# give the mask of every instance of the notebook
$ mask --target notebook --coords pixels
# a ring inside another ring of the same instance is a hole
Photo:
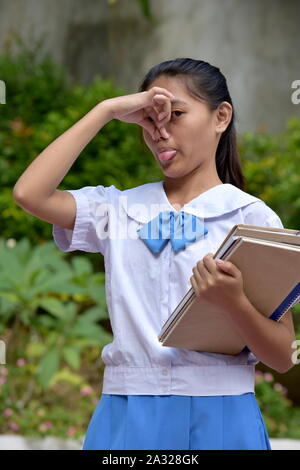
[[[242,273],[244,290],[246,295],[257,310],[262,314],[275,321],[279,321],[290,308],[300,301],[300,230],[239,224],[234,225],[215,253],[213,258],[227,260],[235,264]],[[192,286],[176,307],[161,329],[158,338],[162,345],[200,351],[235,355],[243,351],[247,346],[235,327],[234,323],[224,313],[221,308],[196,296]]]

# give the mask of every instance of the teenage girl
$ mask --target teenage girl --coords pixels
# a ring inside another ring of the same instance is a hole
[[[224,449],[271,449],[266,426],[255,396],[255,365],[260,361],[283,374],[292,367],[291,346],[296,337],[290,311],[277,323],[255,309],[244,293],[241,272],[229,261],[218,263],[212,256],[234,224],[241,223],[279,227],[284,227],[277,214],[261,200],[243,191],[244,182],[237,150],[234,109],[225,78],[220,69],[204,61],[178,57],[152,67],[143,80],[138,93],[104,100],[49,145],[29,166],[16,183],[13,193],[16,201],[24,210],[52,224],[55,243],[63,251],[79,250],[103,254],[105,262],[107,304],[114,337],[112,342],[103,348],[101,357],[105,365],[102,394],[88,426],[83,446],[83,450],[92,449],[193,449],[197,450]],[[100,129],[113,118],[141,126],[144,140],[162,171],[165,179],[122,191],[114,186],[87,186],[79,189],[62,191],[57,188],[81,152]],[[158,339],[160,329],[177,304],[191,286],[197,294],[222,307],[248,346],[240,354],[230,355],[162,346]],[[184,238],[177,245],[168,232],[163,236],[159,229],[166,228],[172,217],[176,227],[182,227],[193,218],[198,221],[198,235],[186,242]],[[156,238],[147,230],[153,222],[161,238]]]

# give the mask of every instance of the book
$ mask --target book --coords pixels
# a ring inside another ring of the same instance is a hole
[[[275,321],[279,321],[290,308],[300,301],[300,231],[291,229],[250,225],[244,224],[238,224],[233,226],[217,250],[214,254],[214,259],[230,260],[242,273],[244,291],[249,300],[260,313]],[[163,346],[168,346],[208,352],[236,355],[248,348],[234,324],[221,308],[195,294],[192,286],[178,304],[162,327],[158,337]]]

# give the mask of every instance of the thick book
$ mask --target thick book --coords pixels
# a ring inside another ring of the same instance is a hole
[[[290,308],[300,301],[300,230],[239,224],[234,225],[214,255],[215,259],[229,260],[241,271],[243,278],[243,287],[246,295],[255,308],[262,314],[275,321],[279,321]],[[192,286],[173,311],[163,326],[158,337],[163,346],[168,346],[188,349],[192,350],[235,355],[248,348],[234,324],[219,307],[196,295]]]

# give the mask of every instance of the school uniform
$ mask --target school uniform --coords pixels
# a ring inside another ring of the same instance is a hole
[[[66,252],[77,250],[103,254],[106,276],[105,285],[107,305],[114,339],[102,349],[101,358],[105,365],[101,397],[90,421],[82,450],[119,449],[198,449],[271,449],[266,426],[255,396],[255,366],[259,361],[253,353],[246,348],[239,355],[230,355],[162,346],[158,339],[159,330],[191,286],[192,267],[208,253],[214,253],[234,224],[240,223],[278,227],[283,227],[280,218],[264,201],[243,191],[231,184],[220,184],[211,188],[184,205],[180,210],[203,221],[205,230],[200,238],[176,252],[169,239],[159,253],[153,253],[138,232],[163,211],[175,211],[167,197],[161,180],[122,191],[114,186],[88,186],[75,190],[68,190],[75,198],[77,210],[74,231],[53,225],[53,238],[59,249]]]

